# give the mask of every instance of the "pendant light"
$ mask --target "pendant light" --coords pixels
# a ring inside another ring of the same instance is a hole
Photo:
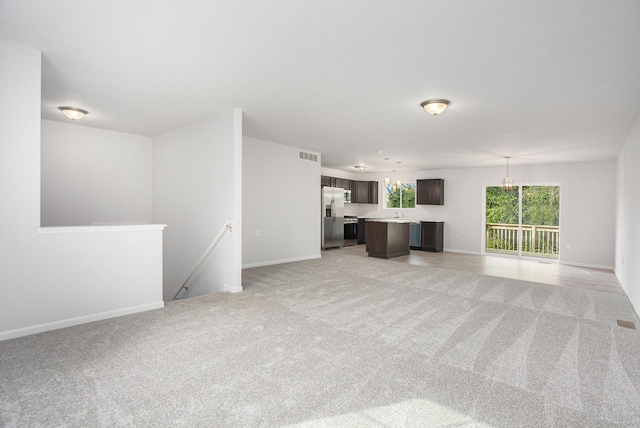
[[[507,174],[502,183],[503,189],[505,191],[509,191],[513,190],[514,186],[514,180],[509,175],[509,160],[512,156],[504,156],[507,161]]]

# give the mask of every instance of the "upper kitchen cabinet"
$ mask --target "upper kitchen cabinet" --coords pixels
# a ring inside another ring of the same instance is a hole
[[[374,204],[378,204],[378,182],[374,181],[369,181],[368,187],[369,193],[368,199],[369,203]]]
[[[372,181],[356,181],[356,187],[355,192],[352,192],[352,202],[359,203],[363,203],[378,204],[378,182]]]
[[[421,180],[417,180],[417,196],[416,203],[426,205],[444,205],[444,179],[423,179]]]
[[[321,186],[326,187],[335,187],[335,178],[334,178],[327,176],[321,176]]]
[[[321,185],[325,187],[333,187],[342,188],[346,190],[353,191],[355,187],[355,181],[351,180],[333,177],[321,175]]]
[[[347,198],[346,193],[350,191],[350,202],[355,203],[361,203],[378,204],[378,182],[374,181],[358,181],[326,176],[321,176],[321,185],[324,187],[335,187],[345,189],[345,198]]]
[[[359,203],[368,203],[369,196],[368,183],[367,181],[357,181],[356,183],[356,187],[355,198],[354,202]]]
[[[339,178],[335,178],[335,185],[334,187],[342,188],[342,189],[351,191],[352,189],[352,180],[343,179]]]

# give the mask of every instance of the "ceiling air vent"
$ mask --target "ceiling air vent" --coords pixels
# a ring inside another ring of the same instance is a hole
[[[299,158],[303,160],[308,160],[314,162],[318,162],[318,156],[317,154],[313,154],[301,151],[299,151]]]
[[[636,329],[635,325],[632,321],[617,320],[617,325],[621,327],[632,329]]]

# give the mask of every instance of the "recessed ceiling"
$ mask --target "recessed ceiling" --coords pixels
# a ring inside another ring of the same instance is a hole
[[[618,0],[494,2],[425,0],[389,1],[234,1],[188,0],[181,2],[150,0],[94,2],[63,0],[1,0],[0,5],[0,39],[42,51],[42,118],[65,121],[57,106],[72,105],[91,112],[79,124],[151,137],[231,107],[244,110],[244,135],[320,152],[323,166],[353,172],[353,165],[365,165],[367,172],[388,171],[390,162],[398,170],[502,165],[507,154],[515,164],[610,160],[616,157],[640,113],[640,1]],[[453,102],[443,114],[431,117],[419,105],[430,98],[445,98]]]

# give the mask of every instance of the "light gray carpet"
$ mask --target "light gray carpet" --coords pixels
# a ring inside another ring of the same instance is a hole
[[[0,425],[12,427],[163,427],[327,426],[364,427],[541,427],[640,426],[640,336],[638,331],[617,327],[617,318],[639,322],[625,296],[524,282],[366,258],[328,251],[320,259],[243,271],[244,293],[219,294],[180,301],[158,310],[7,341],[0,342]]]

